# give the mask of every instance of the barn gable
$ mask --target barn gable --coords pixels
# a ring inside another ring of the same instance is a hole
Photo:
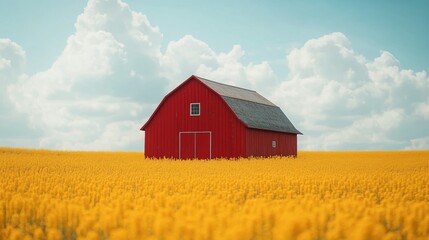
[[[199,77],[197,78],[220,95],[235,114],[247,127],[251,128],[281,132],[299,134],[303,134],[295,128],[291,122],[278,106],[275,105],[255,91],[245,89],[224,84],[219,83]]]
[[[219,94],[219,92],[215,90],[216,88],[215,87],[216,82],[211,81],[206,79],[205,78],[203,82],[203,78],[197,77],[195,75],[191,75],[188,79],[183,82],[178,86],[166,95],[146,122],[139,130],[144,131],[149,124],[156,115],[158,111],[162,108],[165,102],[177,91],[182,88],[190,81],[195,80],[201,82],[203,86],[209,87],[207,89],[212,92],[216,95],[220,95],[221,98],[223,96]],[[219,85],[223,85],[231,87],[230,91],[229,95],[233,96],[233,94],[235,94],[239,95],[240,90],[251,91],[249,90],[248,90],[223,84],[219,84]],[[240,120],[236,114],[235,115],[233,111],[234,110],[230,109],[229,110],[233,116],[239,120]],[[207,84],[208,80],[209,81],[213,83],[211,86],[215,88],[214,89]],[[258,94],[262,99],[260,101],[264,100],[270,103],[270,102]],[[235,91],[231,91],[234,88],[238,89]],[[228,93],[224,92],[222,93],[228,95]],[[244,96],[246,94],[240,94]]]

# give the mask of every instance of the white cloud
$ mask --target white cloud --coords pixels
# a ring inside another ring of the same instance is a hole
[[[341,148],[344,143],[354,146],[364,143],[367,144],[366,148],[373,149],[373,145],[375,144],[375,148],[379,147],[379,143],[391,143],[395,142],[385,135],[393,129],[399,127],[404,117],[403,109],[391,109],[393,110],[388,110],[382,113],[360,118],[354,121],[349,125],[332,132],[323,135],[318,148],[325,149],[334,149]]]
[[[194,74],[197,69],[202,68],[209,68],[218,65],[216,53],[204,42],[197,39],[189,35],[187,35],[177,41],[173,41],[168,44],[165,54],[161,57],[161,64],[163,68],[163,76],[168,79],[169,83],[168,90],[172,89],[185,79]]]
[[[309,40],[302,48],[293,49],[287,57],[289,69],[289,78],[283,82],[273,96],[274,101],[280,104],[304,134],[301,147],[307,149],[348,149],[361,148],[365,149],[382,148],[407,148],[409,141],[410,127],[423,126],[423,119],[410,117],[413,111],[412,106],[417,106],[417,113],[421,114],[426,110],[421,103],[427,99],[429,88],[429,79],[424,71],[415,73],[411,70],[402,70],[399,62],[390,52],[382,51],[379,57],[371,61],[354,52],[347,37],[341,33],[333,33],[316,39]],[[412,134],[416,137],[429,134],[429,127],[425,126],[420,132]]]
[[[429,120],[429,101],[426,102],[418,103],[415,109],[415,114],[422,117],[427,120]]]
[[[408,147],[408,149],[413,150],[428,150],[429,148],[429,137],[424,137],[422,138],[413,139],[412,138],[410,147]]]
[[[49,69],[29,77],[21,79],[10,87],[9,92],[10,97],[16,109],[27,114],[33,127],[43,130],[43,135],[40,139],[40,147],[66,149],[109,149],[135,149],[136,144],[141,147],[140,143],[133,144],[127,139],[141,140],[141,134],[138,130],[144,117],[143,106],[152,106],[160,99],[160,95],[151,89],[161,89],[164,84],[163,80],[159,77],[160,68],[159,59],[161,55],[160,46],[162,35],[157,27],[152,26],[145,15],[131,11],[127,5],[120,1],[91,0],[76,22],[76,32],[68,38],[67,45],[62,53]],[[130,134],[126,137],[120,137],[122,133]],[[133,128],[127,130],[127,126]],[[119,134],[116,138],[113,134]]]
[[[234,45],[230,52],[218,54],[208,46],[208,44],[188,35],[179,40],[170,42],[161,60],[164,75],[169,81],[168,89],[170,90],[178,85],[182,81],[191,75],[194,74],[228,84],[251,88],[255,88],[259,86],[264,86],[260,83],[268,82],[275,79],[274,73],[271,67],[266,61],[258,64],[251,63],[244,65],[241,60],[245,53],[240,45]]]
[[[16,43],[9,39],[0,38],[0,91],[5,89],[5,87],[15,79],[17,78],[23,73],[26,59],[26,54],[23,48]],[[5,95],[2,91],[0,95]]]
[[[38,131],[30,128],[25,114],[21,114],[14,108],[12,103],[9,98],[7,88],[18,79],[27,77],[23,73],[25,66],[26,54],[22,47],[9,39],[0,39],[0,145],[12,146],[16,146],[20,144],[24,144],[31,147],[35,142],[35,138],[39,135]]]
[[[228,84],[253,89],[258,89],[263,92],[267,92],[271,90],[273,86],[266,83],[273,83],[276,79],[274,72],[270,65],[265,61],[258,63],[250,63],[246,65],[241,62],[241,58],[244,56],[245,52],[240,45],[234,45],[229,53],[221,53],[217,55],[217,66],[200,66],[196,71],[198,75],[205,76],[210,79],[215,79],[218,81]]]
[[[49,69],[30,76],[25,76],[25,52],[20,46],[8,39],[0,39],[0,99],[0,112],[14,118],[1,119],[2,125],[18,129],[18,125],[23,125],[26,133],[33,131],[26,139],[20,138],[0,138],[1,143],[15,145],[21,142],[33,147],[36,141],[39,147],[62,149],[122,150],[141,150],[143,145],[139,127],[147,119],[165,94],[192,74],[226,83],[256,90],[280,106],[292,121],[304,134],[300,139],[300,149],[351,149],[428,148],[429,128],[426,123],[429,118],[429,79],[425,71],[417,72],[401,68],[400,61],[387,51],[381,51],[379,57],[369,60],[355,52],[349,39],[343,33],[333,33],[308,41],[300,48],[293,49],[287,56],[288,78],[281,81],[267,61],[243,64],[244,49],[239,45],[234,45],[229,52],[218,53],[206,43],[189,35],[168,44],[164,53],[160,50],[163,36],[159,28],[151,24],[145,15],[132,11],[128,5],[119,0],[90,0],[83,13],[77,17],[75,33],[69,37],[62,53]],[[10,131],[11,136],[18,131]]]

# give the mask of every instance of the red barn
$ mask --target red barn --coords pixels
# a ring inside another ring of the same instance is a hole
[[[180,159],[206,159],[226,157],[231,158],[255,156],[290,155],[297,156],[297,134],[301,134],[293,125],[281,109],[256,92],[254,91],[219,83],[192,75],[185,81],[167,95],[165,97],[145,124],[140,129],[145,132],[145,156],[159,158],[164,157]]]

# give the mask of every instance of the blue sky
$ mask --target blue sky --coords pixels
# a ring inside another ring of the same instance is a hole
[[[264,1],[117,1],[32,1],[0,1],[0,52],[1,87],[3,102],[0,106],[3,134],[0,138],[0,145],[23,147],[37,147],[58,149],[125,150],[141,150],[143,135],[133,130],[146,120],[164,95],[176,85],[194,73],[223,82],[255,89],[280,106],[304,134],[300,139],[300,149],[429,149],[429,128],[425,125],[429,120],[429,81],[427,75],[429,68],[429,29],[426,25],[429,20],[427,1]],[[371,132],[364,137],[357,134],[364,131]]]
[[[426,13],[429,3],[425,1],[273,1],[266,2],[254,1],[137,1],[126,1],[134,11],[138,11],[147,15],[152,24],[160,27],[166,42],[178,39],[189,34],[208,43],[215,51],[228,51],[233,44],[240,44],[246,51],[245,61],[259,61],[263,60],[282,61],[285,53],[292,48],[300,46],[309,39],[318,37],[331,32],[343,32],[352,42],[355,50],[369,58],[373,58],[378,55],[380,50],[387,50],[400,60],[403,67],[421,70],[429,70],[429,48],[425,47],[429,40],[429,29],[427,25],[429,17]],[[71,1],[57,1],[29,2],[24,0],[0,1],[0,37],[12,39],[24,47],[28,56],[27,70],[31,73],[48,68],[64,48],[68,36],[74,33],[74,24],[78,15],[82,12],[88,1],[81,0]]]

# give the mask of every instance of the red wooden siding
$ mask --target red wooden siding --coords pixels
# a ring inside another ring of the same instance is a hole
[[[155,112],[145,127],[145,155],[148,157],[164,157],[179,158],[179,132],[211,132],[211,158],[225,157],[230,158],[244,156],[246,153],[246,146],[245,142],[246,128],[244,124],[237,118],[229,107],[220,96],[197,79],[191,77],[191,79],[185,82],[167,95]],[[209,146],[207,135],[201,134],[196,134],[196,140],[191,139],[192,134],[182,134],[182,143],[187,146],[181,146],[182,158],[193,158],[193,151],[192,144],[196,144],[202,150],[197,150],[197,157],[202,158],[208,156],[207,149]],[[190,116],[190,103],[200,103],[200,116]]]
[[[283,156],[292,155],[297,156],[297,134],[284,133],[254,129],[247,128],[246,133],[246,156],[270,156],[274,155]],[[276,141],[276,146],[274,149],[272,146],[272,141]]]

